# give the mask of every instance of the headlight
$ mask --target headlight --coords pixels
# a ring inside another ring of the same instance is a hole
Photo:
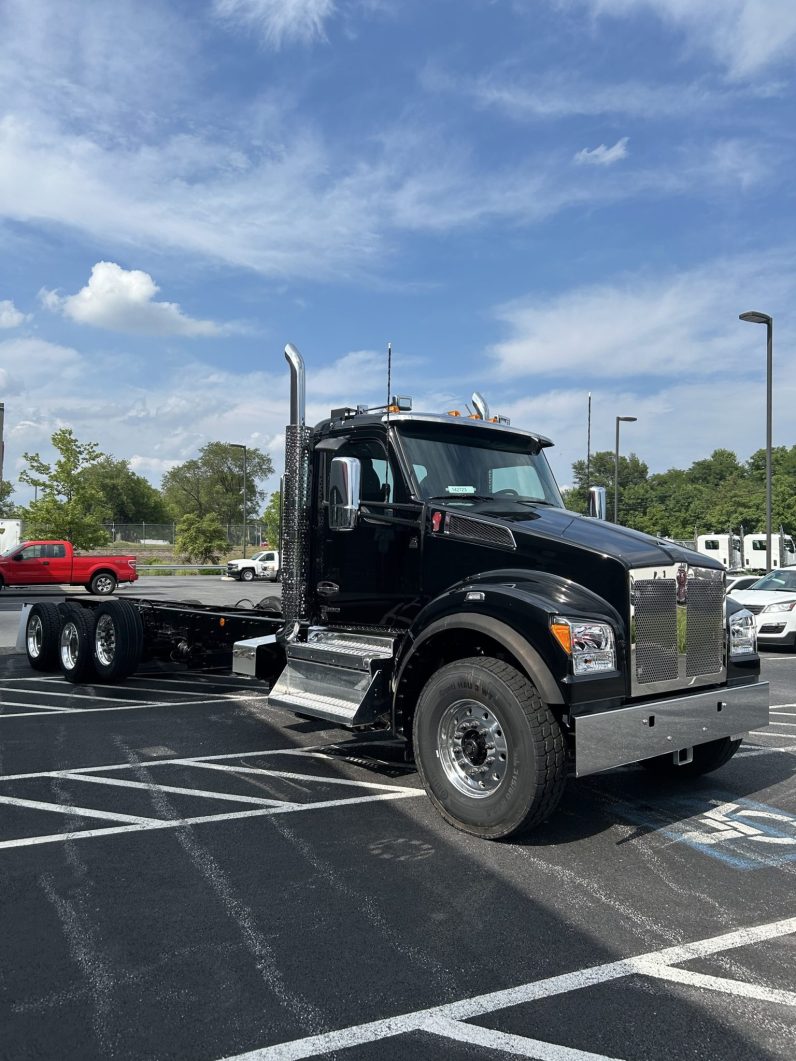
[[[757,637],[754,617],[752,613],[746,609],[742,609],[733,613],[729,618],[730,640],[730,656],[734,657],[756,653],[757,649]]]
[[[573,674],[578,675],[616,670],[616,653],[613,627],[606,623],[583,620],[573,620],[556,616],[551,622],[550,629],[556,640],[572,660]]]
[[[763,612],[767,613],[774,612],[787,612],[793,610],[796,606],[796,600],[791,601],[775,602],[763,608]]]

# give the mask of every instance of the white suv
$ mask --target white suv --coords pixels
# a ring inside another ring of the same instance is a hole
[[[754,613],[758,637],[758,644],[762,647],[784,646],[796,649],[796,568],[779,568],[762,577],[749,589],[731,592],[732,598]]]

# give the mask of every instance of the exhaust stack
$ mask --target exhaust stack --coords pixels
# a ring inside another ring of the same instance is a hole
[[[310,432],[305,423],[305,373],[302,355],[293,344],[287,344],[284,353],[290,367],[290,421],[285,432],[285,462],[283,512],[283,538],[281,543],[282,601],[283,614],[288,623],[308,620],[307,574],[309,537],[308,519],[309,499],[309,444]]]
[[[478,418],[484,421],[488,421],[490,417],[489,407],[486,401],[479,392],[473,392],[471,399]]]

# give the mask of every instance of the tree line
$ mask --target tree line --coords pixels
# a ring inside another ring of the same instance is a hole
[[[9,482],[0,483],[0,516],[24,519],[27,537],[66,539],[79,549],[92,549],[109,543],[106,523],[176,523],[175,547],[182,557],[207,563],[227,548],[227,524],[244,524],[259,518],[266,495],[261,483],[274,473],[270,456],[254,447],[246,449],[246,504],[243,508],[243,453],[240,447],[213,441],[200,449],[198,456],[172,468],[163,477],[159,490],[131,469],[129,460],[118,460],[100,450],[95,442],[81,442],[70,428],[60,428],[50,438],[57,457],[49,464],[36,453],[23,453],[25,466],[19,481],[34,488],[34,500],[24,507],[12,503],[13,488]]]
[[[619,476],[618,521],[627,526],[652,534],[678,539],[691,539],[698,533],[720,533],[743,526],[747,533],[765,530],[766,459],[765,449],[759,449],[744,463],[729,449],[717,449],[707,458],[696,461],[687,470],[675,469],[650,475],[647,464],[634,453],[619,458]],[[772,448],[772,516],[774,527],[783,526],[788,533],[796,530],[796,446]],[[592,455],[588,471],[585,459],[573,463],[573,487],[565,492],[565,505],[574,511],[586,512],[589,485],[607,486],[609,516],[613,511],[615,456],[613,451],[601,451]]]

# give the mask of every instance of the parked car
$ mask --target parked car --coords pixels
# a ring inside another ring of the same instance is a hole
[[[250,558],[245,558],[229,561],[227,565],[227,576],[243,581],[251,581],[255,579],[263,579],[275,582],[280,581],[281,576],[279,552],[273,549],[269,549],[255,554]]]
[[[758,579],[751,588],[732,592],[732,598],[754,613],[757,628],[758,642],[761,647],[778,646],[796,648],[796,568],[779,568]]]
[[[118,583],[133,582],[138,579],[135,555],[100,555],[82,556],[74,553],[71,543],[64,541],[40,541],[25,541],[0,555],[0,587],[39,585],[83,585],[91,594],[106,595],[113,593]]]
[[[751,588],[762,576],[759,574],[745,574],[741,575],[728,575],[726,585],[726,592],[733,595],[737,591],[745,590]]]

